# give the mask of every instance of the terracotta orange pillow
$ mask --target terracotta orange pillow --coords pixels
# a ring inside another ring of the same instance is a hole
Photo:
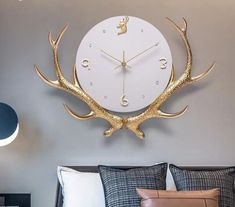
[[[137,192],[141,199],[141,207],[219,207],[219,204],[218,204],[220,192],[219,189],[206,190],[200,191],[171,191],[157,190],[141,189],[137,189]]]

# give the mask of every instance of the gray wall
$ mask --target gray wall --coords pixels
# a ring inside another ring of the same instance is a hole
[[[101,164],[124,165],[146,165],[161,161],[166,161],[182,165],[235,165],[235,160],[234,148],[235,144],[234,134],[235,98],[234,88],[235,74],[235,28],[234,24],[235,14],[235,0],[192,1],[184,0],[166,0],[162,1],[152,0],[139,1],[133,0],[121,0],[117,1],[105,0],[24,0],[20,2],[16,0],[0,0],[0,101],[8,103],[17,111],[20,121],[20,132],[16,140],[9,146],[0,148],[0,192],[32,192],[32,207],[53,207],[56,187],[56,165],[92,165]],[[203,72],[215,59],[217,63],[215,70],[205,79],[193,86],[187,87],[172,97],[169,102],[163,108],[169,111],[178,111],[186,105],[190,106],[188,112],[180,118],[172,120],[152,120],[147,122],[142,126],[146,133],[146,139],[142,141],[138,139],[131,133],[125,130],[118,132],[111,139],[104,138],[102,134],[108,124],[101,120],[94,120],[83,122],[77,121],[64,112],[62,103],[66,102],[82,113],[89,111],[86,105],[67,94],[47,86],[38,78],[33,68],[34,63],[39,64],[45,74],[54,79],[51,49],[47,40],[47,33],[51,30],[55,36],[65,24],[69,23],[70,27],[64,38],[60,48],[61,64],[67,77],[70,78],[77,48],[82,38],[91,27],[107,17],[126,14],[140,17],[156,25],[165,35],[171,47],[178,76],[182,72],[185,61],[185,52],[178,34],[170,26],[164,18],[168,16],[182,24],[181,17],[186,17],[189,23],[189,36],[194,54],[194,75]]]

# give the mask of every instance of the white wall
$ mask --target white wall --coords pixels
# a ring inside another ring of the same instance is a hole
[[[235,2],[231,0],[222,1],[218,0],[210,1],[166,0],[162,1],[150,0],[141,1],[131,0],[120,1],[108,0],[24,0],[20,3],[16,0],[0,0],[0,101],[8,103],[17,111],[20,121],[20,132],[18,138],[10,145],[0,149],[0,192],[32,192],[32,207],[49,207],[54,205],[56,185],[56,165],[92,165],[101,164],[124,165],[146,165],[161,161],[184,165],[235,165],[235,160],[234,148],[235,144],[234,134],[235,98],[234,88],[235,74],[235,27],[234,23],[235,15]],[[62,104],[66,102],[79,111],[84,113],[88,111],[87,107],[80,101],[64,93],[49,87],[38,78],[32,66],[37,63],[48,77],[54,78],[52,52],[47,40],[47,33],[51,30],[55,36],[65,24],[69,22],[70,26],[60,46],[61,63],[67,77],[70,78],[78,45],[82,38],[89,29],[98,22],[109,17],[124,14],[137,16],[150,22],[159,28],[166,37],[170,45],[176,70],[178,75],[182,73],[185,60],[185,52],[181,41],[178,35],[165,19],[166,15],[182,24],[181,17],[185,17],[189,24],[189,37],[194,55],[194,75],[203,72],[215,59],[217,63],[215,70],[205,79],[193,86],[189,86],[172,97],[163,109],[173,112],[178,111],[186,105],[190,106],[188,112],[180,118],[172,120],[151,120],[142,125],[146,133],[146,139],[142,141],[138,139],[131,133],[125,130],[118,132],[111,139],[104,138],[102,134],[108,124],[101,120],[94,120],[83,122],[77,121],[65,113]]]

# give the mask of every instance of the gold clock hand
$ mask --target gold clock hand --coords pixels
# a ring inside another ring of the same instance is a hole
[[[120,102],[123,107],[129,106],[128,105],[129,103],[127,97],[126,99],[125,88],[125,75],[126,71],[125,70],[127,66],[126,64],[125,57],[125,51],[123,51],[122,58],[122,64],[121,64],[123,71],[123,83],[122,87],[123,91],[122,92],[123,94],[121,98],[121,102]]]
[[[120,63],[122,63],[122,61],[114,57],[108,53],[101,49],[101,52],[105,54],[111,58],[119,62]]]
[[[138,57],[148,51],[154,47],[158,46],[159,42],[156,43],[152,46],[144,50],[138,54],[134,56],[125,62],[127,63]]]
[[[120,65],[122,65],[123,69],[126,69],[127,63],[126,65],[125,56],[125,51],[123,51],[123,55],[122,58],[123,56],[122,60],[122,64]]]

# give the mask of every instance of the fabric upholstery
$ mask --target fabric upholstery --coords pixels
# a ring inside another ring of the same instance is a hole
[[[120,169],[106,166],[99,166],[99,170],[101,177],[104,189],[105,195],[106,207],[140,207],[140,200],[136,192],[136,188],[159,189],[166,190],[166,181],[167,163],[160,164],[148,167],[134,168],[127,170]]]
[[[63,207],[98,207],[104,207],[105,205],[105,201],[103,188],[100,177],[99,173],[81,172],[77,171],[67,167],[64,167],[58,166],[57,171],[58,179],[62,188],[63,198]]]
[[[234,207],[234,195],[233,191],[234,187],[234,177],[230,174],[235,171],[235,167],[221,169],[219,170],[189,170],[181,169],[181,168],[174,165],[170,165],[170,170],[173,176],[177,189],[177,190],[181,191],[196,190],[206,190],[215,188],[219,188],[221,193],[220,196],[219,206],[222,207]]]

